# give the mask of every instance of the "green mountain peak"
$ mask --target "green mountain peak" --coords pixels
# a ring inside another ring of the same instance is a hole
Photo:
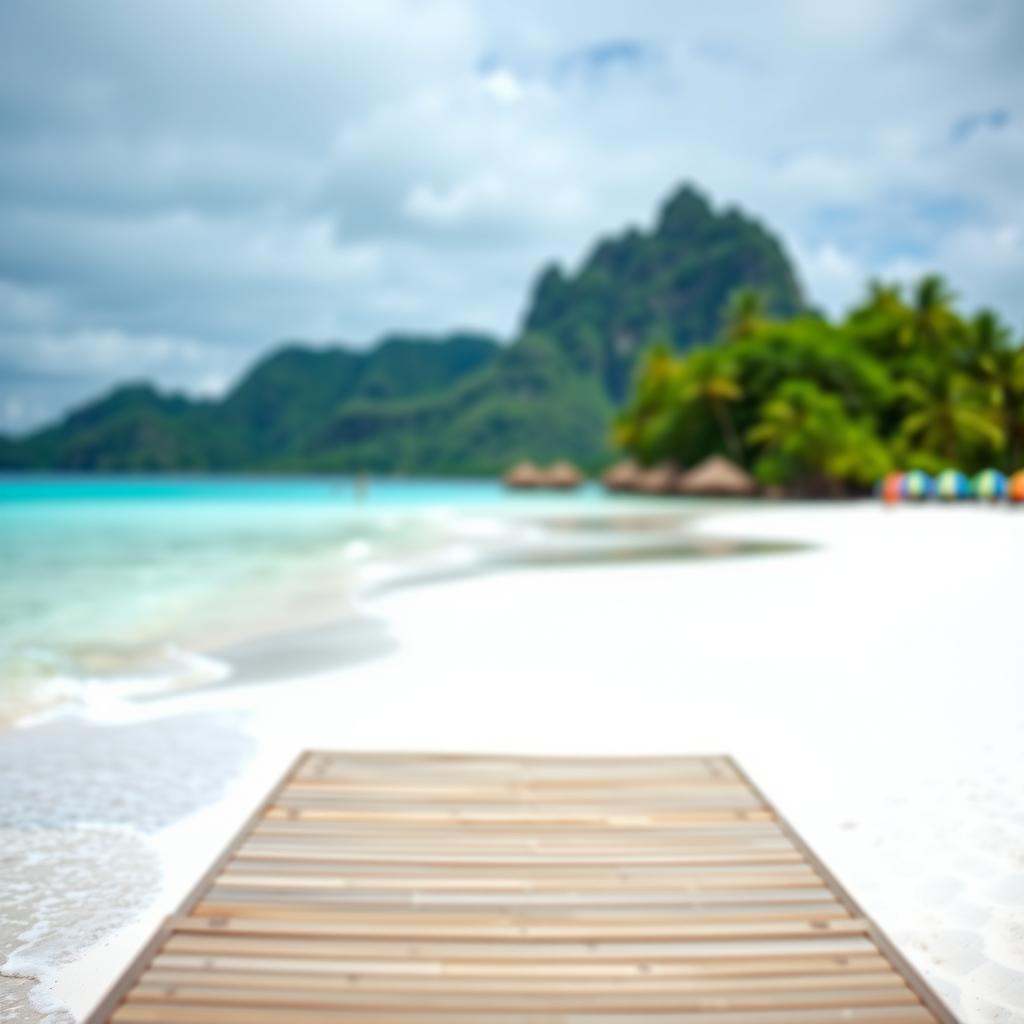
[[[765,228],[737,210],[717,211],[693,185],[683,185],[666,199],[651,229],[633,228],[597,241],[574,272],[550,263],[534,281],[519,335],[504,347],[485,335],[462,330],[439,339],[417,335],[389,335],[369,350],[291,342],[261,358],[221,401],[202,403],[162,396],[144,384],[121,389],[27,439],[0,442],[0,468],[139,470],[178,469],[492,473],[518,458],[569,458],[594,467],[607,458],[611,417],[627,396],[640,354],[657,338],[682,351],[719,335],[730,298],[742,287],[760,292],[766,313],[791,316],[805,306],[794,272],[779,241]]]

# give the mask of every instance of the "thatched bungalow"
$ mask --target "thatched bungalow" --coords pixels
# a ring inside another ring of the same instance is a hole
[[[504,474],[503,479],[505,486],[511,489],[528,489],[541,487],[546,484],[545,476],[537,466],[528,460],[524,460],[512,467]]]
[[[650,468],[640,470],[636,476],[633,490],[646,494],[670,494],[676,492],[679,475],[679,470],[677,464],[670,462],[664,462]]]
[[[578,488],[584,481],[584,476],[578,468],[568,461],[562,460],[550,466],[547,470],[541,471],[542,486],[555,489],[567,490]]]
[[[746,471],[721,455],[712,455],[691,470],[681,475],[677,484],[677,490],[683,494],[709,496],[750,496],[757,492],[757,482]]]
[[[614,491],[635,491],[638,478],[642,471],[638,463],[631,459],[626,459],[617,463],[604,472],[602,482],[606,489]]]

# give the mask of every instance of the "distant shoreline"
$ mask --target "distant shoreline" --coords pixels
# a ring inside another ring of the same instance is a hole
[[[314,672],[385,653],[392,645],[384,626],[362,607],[384,592],[487,573],[560,566],[640,563],[653,561],[763,554],[788,550],[792,545],[702,541],[690,532],[696,519],[714,512],[717,506],[706,502],[652,503],[644,499],[614,498],[594,502],[591,495],[509,497],[489,483],[483,493],[501,496],[500,505],[463,506],[424,550],[392,558],[386,547],[368,553],[368,560],[347,561],[348,548],[362,548],[364,541],[325,538],[321,560],[299,562],[257,602],[233,588],[192,597],[195,608],[184,607],[168,623],[164,640],[156,636],[103,653],[101,664],[84,670],[81,684],[73,674],[40,700],[29,690],[20,704],[7,702],[1,726],[42,720],[70,709],[121,700],[152,703],[215,687],[246,685],[252,678],[295,674],[282,650]],[[230,606],[240,598],[244,603],[223,621],[210,622],[202,611],[214,596]],[[392,516],[402,508],[370,503],[364,510],[370,517]],[[488,525],[485,535],[461,536],[461,525],[478,519]],[[126,497],[122,481],[106,477],[100,486],[110,486],[112,499]],[[281,665],[275,673],[255,664],[258,657],[270,658]],[[68,515],[74,515],[77,480],[69,498]],[[198,503],[217,501],[218,492],[213,490]],[[323,492],[324,510],[333,508],[329,492]],[[299,637],[307,638],[307,650],[300,650]],[[111,515],[118,514],[118,502],[111,502]]]

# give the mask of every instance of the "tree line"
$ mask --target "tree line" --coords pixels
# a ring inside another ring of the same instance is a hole
[[[945,280],[929,274],[909,289],[872,280],[862,301],[838,322],[812,312],[777,320],[766,315],[760,294],[743,288],[731,300],[719,339],[679,355],[668,336],[653,336],[638,367],[631,396],[614,423],[615,445],[647,465],[670,460],[686,467],[717,451],[750,469],[763,485],[805,495],[837,495],[865,490],[890,470],[921,469],[933,474],[949,466],[970,474],[992,465],[1009,472],[1024,467],[1024,349],[1003,320],[988,308],[968,316],[960,311]]]

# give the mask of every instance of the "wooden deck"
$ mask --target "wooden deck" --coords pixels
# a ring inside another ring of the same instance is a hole
[[[642,1021],[652,1024],[909,1024],[956,1021],[729,757],[592,758],[313,753],[301,757],[175,915],[167,921],[89,1020],[127,1024],[607,1024]]]

